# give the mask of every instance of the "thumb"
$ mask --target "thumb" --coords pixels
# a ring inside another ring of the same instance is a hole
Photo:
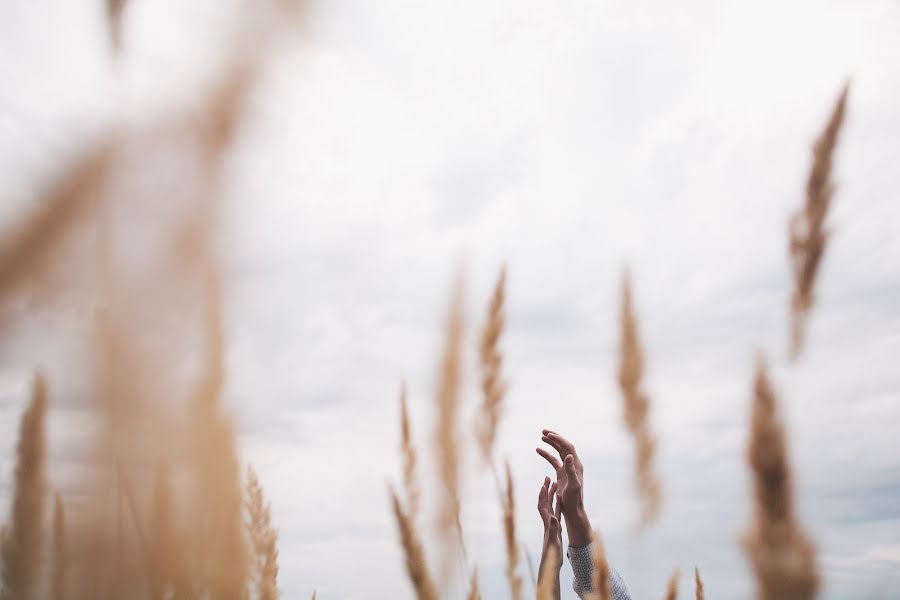
[[[570,482],[577,481],[577,472],[576,474],[574,456],[570,454],[565,457],[565,467],[569,483]]]
[[[549,532],[551,536],[551,539],[554,539],[558,534],[560,530],[560,522],[556,516],[551,516],[550,519]]]

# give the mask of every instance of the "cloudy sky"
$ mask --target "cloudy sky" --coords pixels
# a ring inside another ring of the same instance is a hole
[[[465,276],[467,329],[465,441],[478,398],[474,343],[498,269],[508,264],[508,329],[503,345],[510,390],[498,449],[513,465],[521,539],[537,561],[542,529],[533,504],[547,466],[534,452],[542,426],[556,428],[575,442],[586,466],[586,505],[615,565],[637,598],[659,597],[672,570],[701,567],[710,598],[749,598],[753,587],[737,541],[750,516],[745,452],[753,362],[760,351],[768,357],[789,429],[801,517],[818,545],[826,599],[887,598],[900,582],[900,373],[895,364],[900,351],[900,168],[900,37],[900,6],[893,0],[850,1],[622,0],[327,0],[310,2],[301,26],[277,43],[227,166],[225,223],[230,405],[238,416],[243,456],[259,470],[280,532],[280,585],[285,598],[318,597],[363,600],[411,597],[387,504],[386,482],[398,480],[398,387],[408,381],[417,442],[427,450],[434,426],[433,393],[441,330],[455,273]],[[85,0],[52,7],[0,0],[0,168],[9,200],[1,209],[6,226],[53,161],[108,124],[186,101],[215,61],[230,10],[241,2],[135,2],[126,17],[124,59],[113,68],[105,57],[99,3]],[[837,190],[806,355],[793,366],[785,361],[789,287],[786,220],[802,199],[812,143],[846,79],[852,79],[848,115],[836,157]],[[665,496],[661,521],[641,537],[633,535],[632,457],[615,382],[618,284],[624,263],[632,269]],[[490,478],[467,448],[463,518],[471,558],[478,564],[486,599],[506,596],[500,514]],[[8,480],[13,429],[22,405],[21,386],[4,383],[3,478]],[[40,342],[19,340],[39,357]],[[430,457],[422,476],[432,482]]]

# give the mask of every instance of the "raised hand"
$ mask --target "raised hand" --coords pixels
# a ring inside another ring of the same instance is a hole
[[[557,482],[551,483],[550,477],[545,477],[544,483],[539,492],[537,508],[544,525],[544,533],[541,558],[539,568],[538,589],[549,589],[556,600],[560,599],[559,572],[563,563],[562,538],[560,519],[562,506],[557,493]],[[552,577],[552,580],[544,581],[545,577]],[[555,561],[548,565],[550,560]]]
[[[573,444],[557,433],[544,428],[541,440],[553,447],[559,455],[559,459],[544,448],[536,448],[537,453],[547,460],[556,472],[558,488],[557,492],[563,504],[564,510],[574,509],[582,504],[583,474],[583,465],[576,452]]]
[[[558,458],[545,449],[540,447],[536,448],[537,453],[545,459],[555,470],[557,478],[557,493],[569,536],[569,543],[574,546],[583,546],[592,542],[592,530],[583,505],[583,465],[576,452],[573,444],[557,433],[545,428],[542,432],[542,441],[554,448],[558,454]]]

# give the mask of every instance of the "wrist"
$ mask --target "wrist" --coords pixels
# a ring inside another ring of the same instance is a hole
[[[564,511],[565,520],[568,536],[569,545],[576,547],[586,546],[593,541],[593,531],[588,517],[583,505],[580,501],[572,510]]]

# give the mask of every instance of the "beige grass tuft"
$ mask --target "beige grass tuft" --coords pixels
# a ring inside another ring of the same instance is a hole
[[[224,336],[222,318],[222,303],[218,273],[210,266],[207,283],[206,322],[206,343],[207,361],[203,375],[194,394],[192,409],[192,448],[198,516],[201,520],[202,528],[195,536],[200,545],[193,550],[205,558],[201,561],[205,566],[201,575],[214,597],[229,598],[246,587],[249,565],[249,559],[243,529],[243,497],[240,470],[231,419],[223,412],[220,404],[224,385]]]
[[[704,600],[705,597],[704,586],[698,567],[695,567],[695,580],[696,600]]]
[[[246,524],[253,553],[252,578],[255,584],[256,600],[274,600],[278,599],[277,576],[279,571],[277,546],[278,536],[277,531],[271,526],[271,508],[264,496],[263,491],[256,474],[252,467],[248,466],[246,479],[245,500],[248,517]]]
[[[680,576],[680,570],[676,569],[671,576],[668,582],[667,587],[665,599],[668,600],[676,600],[678,595],[678,587]]]
[[[34,381],[31,400],[21,419],[16,453],[15,482],[11,507],[11,520],[4,529],[0,551],[2,555],[2,598],[12,600],[31,600],[36,589],[40,572],[43,547],[44,508],[46,484],[45,480],[46,442],[45,423],[47,407],[47,389],[43,375],[38,375]]]
[[[518,542],[516,536],[515,509],[515,503],[513,482],[510,465],[507,460],[506,465],[506,490],[503,508],[503,521],[507,560],[506,567],[506,575],[511,591],[512,600],[521,600],[523,583],[521,576],[517,573],[519,562]]]
[[[790,254],[794,283],[791,308],[790,356],[795,359],[801,354],[804,345],[807,319],[814,302],[814,287],[821,260],[825,250],[828,235],[824,225],[834,190],[832,178],[832,158],[844,117],[849,85],[847,83],[840,93],[825,128],[813,146],[813,161],[806,187],[806,198],[804,206],[792,216],[789,224]]]
[[[50,600],[64,600],[65,594],[66,575],[69,557],[68,540],[64,507],[61,496],[57,492],[55,499],[53,522],[52,568],[50,584]]]
[[[407,398],[407,388],[403,383],[400,394],[401,416],[401,447],[403,478],[404,487],[407,498],[407,505],[410,518],[414,524],[417,520],[419,511],[420,495],[420,488],[416,472],[418,459],[415,447],[413,443]]]
[[[594,591],[593,598],[596,600],[612,600],[611,581],[609,565],[606,557],[605,548],[601,538],[597,532],[594,532],[593,547],[593,559],[594,565],[592,586]]]
[[[465,548],[461,523],[459,483],[459,461],[458,418],[460,407],[462,356],[462,345],[464,328],[463,315],[463,292],[461,280],[456,280],[446,327],[443,353],[438,374],[437,397],[437,418],[434,435],[438,474],[441,485],[438,525],[438,530],[442,548],[440,580],[445,583],[453,569],[454,557],[459,548],[465,561]]]
[[[619,383],[623,395],[625,423],[634,441],[636,457],[635,468],[635,482],[641,505],[638,524],[641,529],[652,523],[658,516],[662,499],[661,486],[655,472],[653,463],[657,444],[650,430],[649,415],[650,401],[641,388],[641,382],[643,374],[643,354],[638,336],[636,317],[633,310],[630,280],[627,271],[623,274],[620,321],[621,325]]]
[[[467,595],[467,600],[482,600],[477,573],[477,569],[473,569],[472,574],[470,580],[469,591]]]
[[[502,367],[503,357],[498,346],[505,324],[504,302],[505,298],[506,268],[501,269],[496,283],[489,307],[487,320],[481,331],[479,349],[479,358],[481,373],[481,386],[483,399],[479,421],[476,425],[476,431],[483,460],[488,465],[493,465],[493,452],[499,423],[502,415],[503,401],[507,386],[502,377]]]
[[[409,516],[403,509],[395,491],[390,489],[393,510],[398,527],[401,545],[404,551],[407,572],[418,600],[438,600],[438,595],[433,581],[428,569],[423,547]]]
[[[816,596],[819,580],[814,548],[795,519],[793,507],[791,468],[788,460],[784,428],[778,414],[777,400],[769,380],[764,360],[760,356],[755,377],[751,429],[748,451],[748,459],[753,478],[754,516],[752,527],[744,536],[743,545],[754,572],[757,584],[756,600],[810,600]]]

